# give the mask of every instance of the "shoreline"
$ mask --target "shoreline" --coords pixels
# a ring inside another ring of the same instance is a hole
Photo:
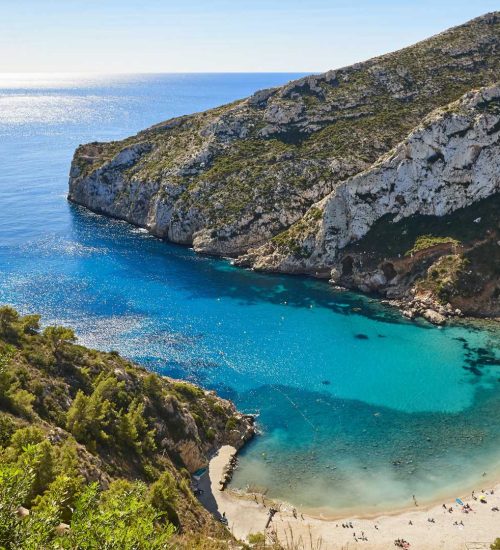
[[[200,482],[203,486],[204,498],[199,498],[211,513],[220,518],[225,514],[229,528],[237,539],[246,540],[249,534],[266,533],[267,541],[278,540],[286,544],[293,540],[301,550],[317,548],[319,543],[321,550],[337,550],[362,547],[377,550],[385,550],[394,546],[395,539],[402,538],[411,544],[410,548],[425,550],[463,550],[467,543],[482,543],[473,548],[486,549],[500,534],[500,512],[492,511],[493,507],[500,507],[500,481],[495,482],[492,494],[489,489],[484,492],[487,503],[483,504],[473,499],[470,491],[467,497],[461,497],[464,504],[469,504],[473,511],[467,514],[462,512],[460,506],[449,498],[413,508],[408,508],[366,515],[362,514],[342,515],[325,518],[314,515],[309,512],[297,510],[290,504],[275,502],[262,496],[240,494],[231,490],[220,490],[219,482],[226,474],[228,464],[238,451],[233,447],[227,445],[222,447],[210,461],[207,473]],[[267,531],[265,527],[269,517],[269,511],[273,507],[277,510]],[[451,513],[443,508],[443,503],[454,509]],[[482,495],[480,488],[475,490],[477,498]],[[353,527],[341,527],[347,523]],[[435,519],[430,523],[429,518]]]
[[[329,275],[325,275],[325,269],[319,270],[289,271],[280,271],[261,269],[241,265],[236,262],[237,258],[221,254],[210,253],[197,250],[193,247],[193,243],[177,242],[158,235],[145,225],[141,225],[126,217],[115,215],[98,208],[93,208],[77,200],[68,193],[66,197],[69,203],[90,213],[123,223],[144,231],[152,237],[164,243],[178,247],[190,249],[197,255],[213,258],[227,263],[238,268],[267,276],[275,276],[296,277],[324,282],[328,287],[339,292],[348,292],[376,302],[380,306],[398,312],[402,321],[420,322],[424,321],[436,326],[451,326],[456,323],[471,324],[480,323],[491,324],[496,326],[500,325],[500,317],[488,315],[457,314],[452,310],[444,312],[442,307],[434,301],[414,304],[423,311],[431,312],[425,315],[420,313],[409,314],[413,302],[418,302],[418,300],[401,297],[389,300],[386,296],[375,291],[371,292],[364,292],[358,288],[339,285],[332,283]]]

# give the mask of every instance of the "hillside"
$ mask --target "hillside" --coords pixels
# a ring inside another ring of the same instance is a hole
[[[191,490],[190,473],[206,465],[209,454],[223,444],[241,446],[253,433],[252,420],[237,413],[232,404],[191,384],[161,377],[132,364],[114,352],[104,353],[74,344],[75,337],[71,330],[63,327],[48,327],[40,331],[38,315],[19,316],[15,310],[5,306],[0,308],[0,547],[8,550],[66,548],[150,549],[155,548],[228,548],[229,532],[200,505]]]
[[[86,144],[77,149],[71,167],[68,199],[94,211],[125,220],[148,229],[154,235],[178,243],[192,245],[196,251],[223,256],[240,257],[252,249],[265,245],[295,224],[299,224],[312,205],[330,195],[346,180],[365,171],[405,139],[437,108],[453,103],[470,90],[493,85],[500,74],[499,40],[500,36],[500,14],[496,12],[478,18],[402,50],[344,68],[294,81],[282,87],[259,91],[249,98],[205,112],[172,119],[119,142]],[[332,266],[315,264],[313,271],[325,277]],[[289,271],[287,262],[276,262],[277,270]],[[252,262],[266,269],[269,262]]]
[[[301,220],[260,248],[252,250],[236,263],[264,270],[315,274],[327,273],[333,283],[367,292],[376,292],[411,305],[405,312],[411,317],[430,308],[443,316],[458,311],[471,315],[500,315],[500,219],[498,215],[500,203],[500,87],[494,86],[467,93],[459,100],[433,112],[397,146],[365,171],[344,181],[327,197],[313,206]],[[430,320],[440,318],[429,312]]]

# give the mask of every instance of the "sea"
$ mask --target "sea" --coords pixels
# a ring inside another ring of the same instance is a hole
[[[257,491],[305,510],[333,516],[350,512],[374,513],[413,505],[413,494],[420,504],[459,495],[473,487],[481,488],[500,476],[500,346],[498,329],[486,323],[460,323],[438,328],[423,322],[411,322],[371,297],[333,289],[326,282],[299,277],[259,274],[234,267],[227,261],[194,254],[193,250],[158,240],[140,229],[90,212],[67,201],[68,175],[73,152],[80,143],[121,139],[168,118],[202,110],[246,96],[256,90],[281,85],[301,74],[256,74],[67,75],[63,74],[0,74],[0,303],[11,304],[24,313],[41,312],[44,323],[72,325],[82,344],[105,350],[116,350],[152,371],[194,382],[234,401],[240,411],[258,414],[259,436],[244,448],[231,487],[243,491]]]

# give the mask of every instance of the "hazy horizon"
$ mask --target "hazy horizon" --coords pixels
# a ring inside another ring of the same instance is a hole
[[[310,0],[306,8],[300,0],[259,0],[234,2],[229,0],[213,0],[209,5],[201,0],[186,0],[182,2],[170,0],[111,0],[104,2],[97,0],[4,0],[0,6],[0,74],[162,74],[221,73],[318,73],[348,65],[402,48],[498,8],[493,0],[478,0],[472,5],[464,0],[444,0],[436,4],[430,0],[402,4],[394,0],[380,0],[376,4],[368,0],[361,0],[354,5],[344,0]]]

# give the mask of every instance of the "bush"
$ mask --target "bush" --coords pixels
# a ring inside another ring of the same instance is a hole
[[[33,394],[28,391],[24,389],[11,389],[7,395],[9,399],[12,410],[22,416],[26,417],[31,418],[33,414],[33,403],[36,398]]]
[[[25,334],[32,335],[37,334],[40,329],[40,315],[27,315],[22,317],[21,321],[22,329]]]
[[[405,253],[405,256],[410,256],[418,252],[435,246],[439,244],[452,244],[456,246],[460,244],[457,240],[451,237],[442,237],[430,235],[422,235],[417,238],[412,248]]]
[[[17,330],[14,325],[19,319],[19,315],[16,310],[9,306],[0,306],[0,334],[9,339],[14,339],[17,335]]]
[[[18,519],[16,511],[25,500],[34,480],[33,466],[37,464],[36,450],[28,446],[24,463],[20,466],[0,463],[0,547],[6,550],[29,549],[43,549],[106,548],[163,550],[170,547],[169,541],[176,530],[173,525],[163,520],[164,514],[157,511],[147,499],[147,486],[139,482],[114,482],[104,494],[100,492],[97,483],[79,487],[68,476],[58,476],[25,518]],[[69,530],[62,535],[56,528],[71,510],[69,503],[74,499],[74,509],[71,517]]]
[[[266,534],[258,532],[260,533],[250,533],[248,536],[248,540],[250,544],[258,546],[261,546],[265,545],[266,539],[265,535]]]
[[[204,397],[204,391],[198,387],[188,383],[182,382],[175,382],[173,385],[174,389],[180,394],[190,400],[193,400],[197,398]]]
[[[10,442],[12,436],[15,431],[15,427],[14,423],[9,416],[0,413],[0,447],[6,447]]]
[[[163,550],[168,547],[168,542],[176,530],[172,524],[160,522],[164,514],[157,511],[147,500],[147,486],[140,482],[112,486],[100,497],[97,484],[92,484],[85,488],[77,502],[68,534],[58,541],[65,548],[110,548]]]
[[[104,443],[109,437],[107,429],[116,414],[112,402],[107,398],[112,396],[115,390],[117,390],[119,385],[115,377],[108,377],[100,380],[92,394],[87,397],[80,389],[78,392],[67,414],[67,428],[74,436],[80,442],[88,444],[94,450],[98,442]]]
[[[153,451],[156,447],[154,440],[154,430],[148,430],[148,425],[144,415],[145,408],[143,404],[135,400],[130,404],[128,412],[120,414],[118,429],[118,439],[122,445],[134,448],[140,454],[147,452]]]
[[[21,463],[8,463],[0,462],[0,548],[8,550],[22,548],[22,544],[24,536],[22,523],[17,518],[16,514],[17,508],[25,502],[30,491],[34,477],[34,472],[33,468],[37,462],[36,453],[34,447],[28,445],[25,449],[25,453]]]
[[[69,343],[73,343],[77,340],[74,331],[69,328],[61,326],[49,326],[43,330],[43,336],[48,342],[58,365],[61,361],[65,345]]]
[[[230,431],[236,429],[238,423],[235,417],[233,416],[227,420],[226,425],[225,427],[226,431]]]
[[[149,489],[148,499],[151,505],[157,510],[161,512],[165,512],[169,521],[178,527],[180,523],[175,508],[175,504],[178,497],[178,492],[175,480],[169,472],[163,472],[159,479],[152,484]]]
[[[15,453],[13,457],[17,458],[22,453],[24,448],[30,445],[35,445],[43,441],[45,437],[44,432],[39,427],[33,426],[27,426],[29,427],[20,428],[12,435],[10,449]]]

